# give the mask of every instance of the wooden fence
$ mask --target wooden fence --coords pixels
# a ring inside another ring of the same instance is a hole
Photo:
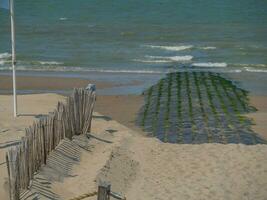
[[[28,189],[30,182],[33,178],[35,172],[40,169],[41,166],[45,164],[49,153],[58,145],[60,141],[66,137],[70,139],[75,135],[84,134],[90,131],[91,126],[92,114],[94,105],[96,98],[95,87],[84,89],[74,89],[73,94],[69,97],[67,99],[66,103],[59,102],[53,113],[33,124],[33,125],[26,129],[25,137],[23,137],[20,144],[8,150],[6,154],[6,160],[9,179],[10,197],[11,200],[19,200],[20,193]]]

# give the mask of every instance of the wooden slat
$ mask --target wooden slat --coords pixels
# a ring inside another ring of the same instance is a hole
[[[96,98],[95,91],[83,89],[74,89],[72,96],[67,98],[66,104],[59,102],[55,111],[47,117],[39,120],[38,122],[34,122],[33,125],[25,129],[25,136],[19,146],[9,149],[6,155],[7,167],[9,180],[10,194],[10,198],[13,200],[19,200],[20,192],[27,189],[30,184],[30,180],[32,180],[35,172],[39,170],[42,165],[46,163],[49,153],[56,148],[60,141],[66,137],[70,139],[75,135],[86,133],[90,130],[91,126],[92,114]]]

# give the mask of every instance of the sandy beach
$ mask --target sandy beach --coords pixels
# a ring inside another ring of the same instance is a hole
[[[95,110],[100,113],[111,118],[124,125],[130,128],[139,132],[143,131],[136,125],[136,120],[140,107],[144,104],[144,100],[142,95],[101,95],[103,96],[98,96],[96,105]]]
[[[254,95],[254,96],[249,96],[251,104],[257,108],[258,110],[257,112],[248,114],[247,116],[252,118],[256,124],[252,125],[252,129],[257,133],[258,133],[263,137],[266,139],[267,139],[267,120],[266,122],[267,116],[267,96],[259,96]]]
[[[113,191],[121,193],[129,199],[175,199],[179,198],[184,199],[257,199],[262,200],[267,198],[267,145],[217,144],[182,145],[163,143],[155,138],[146,137],[138,132],[138,128],[134,129],[134,119],[143,101],[141,96],[101,96],[97,97],[96,110],[92,124],[92,135],[112,143],[107,143],[94,139],[89,140],[91,151],[82,151],[80,163],[74,165],[72,171],[73,177],[64,177],[62,181],[52,181],[52,191],[57,194],[63,199],[68,199],[90,191],[95,191],[99,180],[110,181]],[[52,111],[58,101],[64,101],[64,97],[56,94],[19,95],[19,102],[24,104],[19,111],[21,116],[14,120],[12,114],[11,96],[5,95],[0,95],[1,123],[1,165],[0,196],[7,200],[7,175],[4,156],[7,147],[24,135],[23,129],[39,117]],[[256,121],[255,130],[261,130],[263,137],[266,132],[266,121],[261,117],[266,115],[265,97],[250,97],[253,105],[257,106],[258,112],[249,115]]]
[[[23,75],[17,76],[17,82],[18,90],[25,91],[23,90],[30,91],[48,91],[50,90],[60,92],[67,90],[68,91],[72,90],[72,88],[76,88],[83,87],[90,83],[97,85],[98,90],[99,89],[106,89],[115,87],[128,86],[136,85],[140,84],[136,81],[134,81],[127,83],[119,83],[108,81],[102,81],[90,80],[81,78],[65,77],[55,77],[43,76],[40,74],[37,76],[27,76]],[[12,76],[10,75],[1,75],[0,73],[0,90],[8,92],[12,91]]]
[[[0,189],[0,193],[1,199],[8,199],[7,178],[7,172],[5,158],[5,153],[8,148],[18,144],[19,140],[25,135],[25,128],[32,124],[36,120],[40,117],[47,114],[52,111],[53,111],[58,101],[64,100],[64,97],[59,95],[53,94],[41,94],[37,95],[28,95],[18,96],[19,108],[19,117],[14,119],[13,115],[12,96],[6,95],[0,95],[0,164],[0,172],[1,176],[0,181],[1,186]],[[23,103],[23,106],[20,105]]]
[[[162,1],[147,0],[123,1],[104,1],[66,0],[63,4],[59,1],[29,1],[0,0],[0,183],[0,200],[94,200],[98,199],[153,200],[267,200],[267,11],[267,1],[238,0],[234,1],[207,0],[203,1],[174,0]],[[111,192],[106,188],[100,187],[110,184]]]

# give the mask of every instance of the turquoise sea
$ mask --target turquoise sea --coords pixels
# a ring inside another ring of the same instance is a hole
[[[112,1],[102,0],[30,0],[26,1],[15,0],[17,49],[18,69],[22,71],[41,71],[74,72],[93,71],[97,72],[158,73],[181,70],[204,70],[235,73],[246,72],[267,72],[267,0],[207,0],[203,1],[189,0],[116,0]],[[9,16],[7,11],[0,9],[0,71],[10,70],[10,35]]]

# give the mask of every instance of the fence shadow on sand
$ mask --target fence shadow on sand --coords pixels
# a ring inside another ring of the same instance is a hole
[[[71,174],[72,165],[80,161],[81,148],[82,149],[90,150],[87,140],[86,133],[90,132],[93,109],[96,97],[94,87],[87,89],[75,89],[72,95],[68,97],[66,103],[59,102],[55,111],[47,116],[42,118],[31,126],[26,129],[26,136],[22,138],[21,143],[17,146],[10,148],[6,155],[6,160],[9,178],[10,199],[14,200],[25,199],[39,199],[41,195],[47,199],[58,199],[57,195],[51,191],[51,181],[60,180],[67,176],[76,176]]]

